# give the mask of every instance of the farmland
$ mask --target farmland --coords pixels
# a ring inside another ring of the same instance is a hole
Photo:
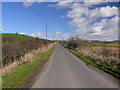
[[[2,43],[9,43],[22,42],[23,41],[32,39],[33,37],[25,35],[18,34],[10,33],[3,33],[2,36]]]
[[[62,45],[69,49],[70,51],[83,60],[87,63],[94,66],[98,68],[115,76],[120,78],[120,57],[119,59],[120,53],[119,54],[120,45],[119,43],[120,41],[115,41],[107,42],[103,41],[105,42],[99,41],[91,41],[83,40],[77,37],[74,37],[72,38],[67,41],[61,41]]]
[[[108,43],[110,44],[104,43],[102,43],[102,44],[98,46],[98,44],[94,46],[91,45],[91,42],[90,45],[92,46],[88,47],[90,46],[83,46],[82,48],[78,47],[80,48],[76,48],[77,51],[84,54],[85,55],[86,55],[99,60],[102,61],[114,61],[118,63],[119,61],[120,63],[119,58],[119,50],[118,50],[120,46],[120,45],[119,45],[116,43],[112,44],[114,43]]]

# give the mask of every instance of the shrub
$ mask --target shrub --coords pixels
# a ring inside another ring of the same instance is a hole
[[[11,43],[4,43],[2,47],[2,58],[3,66],[7,65],[14,62],[15,60],[19,60],[21,57],[22,56],[26,55],[24,54],[31,51],[34,49],[35,49],[39,48],[43,46],[47,46],[48,44],[53,43],[51,41],[47,40],[45,40],[37,38],[35,38],[21,42]]]
[[[71,49],[75,49],[84,45],[83,41],[84,40],[78,37],[80,36],[74,36],[76,37],[71,37],[68,41],[67,47]]]

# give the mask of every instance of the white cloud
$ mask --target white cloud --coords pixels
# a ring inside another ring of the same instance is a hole
[[[107,6],[105,7],[97,8],[93,10],[89,13],[91,13],[91,18],[95,17],[93,18],[99,17],[103,17],[103,18],[112,16],[117,15],[118,15],[118,8],[114,6],[113,7],[109,6]]]
[[[53,7],[62,8],[70,7],[72,4],[72,2],[70,1],[62,1],[58,3],[53,5],[51,4],[50,3],[49,7]]]
[[[86,37],[87,39],[91,39],[102,40],[110,41],[114,40],[118,40],[118,23],[117,25],[118,21],[118,17],[117,16],[109,20],[107,19],[100,20],[102,21],[98,23],[96,23],[88,29],[90,30],[85,33],[87,34]]]
[[[78,28],[73,32],[78,35],[78,34],[82,37],[88,39],[104,40],[111,41],[109,40],[114,40],[118,39],[118,8],[114,6],[110,7],[112,6],[101,7],[93,9],[91,9],[87,8],[93,5],[101,4],[101,2],[97,2],[93,3],[71,3],[73,4],[69,7],[68,6],[70,5],[63,4],[66,5],[63,7],[67,7],[69,8],[72,9],[67,12],[67,17],[72,19],[68,24],[71,26]],[[97,22],[96,23],[97,17],[98,18],[101,18],[101,21],[99,21]],[[61,4],[55,4],[57,5],[60,7]],[[113,17],[114,15],[114,18],[107,18],[109,17]],[[93,21],[94,22],[96,22],[94,25]],[[91,24],[92,22],[93,24]],[[62,9],[62,6],[61,7]]]
[[[93,2],[85,2],[83,5],[87,7],[89,7],[93,5],[99,5],[97,4],[107,3],[104,1],[105,2],[96,1],[98,2],[91,1]]]
[[[24,35],[26,33],[21,32],[18,34]]]
[[[28,7],[33,5],[33,2],[25,2],[24,1],[23,6]]]
[[[64,40],[66,40],[71,37],[71,34],[67,34],[59,32],[56,32],[54,36],[55,39]]]
[[[73,27],[76,27],[76,31],[75,29],[74,32],[75,36],[77,34],[78,36],[78,34],[83,38],[88,39],[92,40],[90,39],[99,40],[114,40],[118,39],[118,7],[112,6],[113,7],[109,6],[97,7],[93,9],[89,9],[89,7],[92,7],[90,6],[101,4],[106,2],[91,2],[78,3],[76,2],[77,3],[70,2],[74,0],[72,0],[70,1],[66,1],[59,2],[56,4],[49,5],[49,7],[56,7],[60,9],[60,8],[64,9],[62,8],[67,8],[71,9],[67,12],[67,15],[62,15],[62,17],[67,17],[72,19],[68,24]],[[64,34],[60,32],[56,32],[56,38],[63,39],[67,39],[72,35],[70,34]],[[102,19],[98,21],[97,20],[98,18]],[[108,18],[108,17],[112,17],[113,18]],[[94,23],[95,22],[97,23]]]
[[[31,34],[31,36],[36,37],[42,37],[44,34],[42,32],[38,31],[38,32]]]
[[[63,18],[65,18],[65,15],[60,16]]]
[[[61,34],[61,37],[60,38],[64,40],[70,39],[69,38],[73,35],[69,34]]]
[[[58,32],[55,32],[55,34],[48,34],[48,38],[51,39],[55,38],[53,39],[57,40],[55,39],[62,40],[64,39],[65,41],[67,39],[72,35],[70,34],[61,33],[60,31],[56,31]],[[30,36],[42,38],[46,35],[45,34],[39,31],[35,33],[30,34],[32,35]]]
[[[2,32],[2,29],[0,27],[0,32]]]
[[[34,3],[42,3],[42,2],[57,2],[61,0],[25,0],[25,2],[23,1],[23,6],[27,7],[32,6]],[[26,2],[28,2],[26,3]],[[28,4],[27,4],[28,3]]]
[[[60,34],[62,32],[57,31],[59,32],[56,32],[56,34]]]

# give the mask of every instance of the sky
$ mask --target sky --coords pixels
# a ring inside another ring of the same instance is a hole
[[[79,35],[81,38],[89,40],[97,40],[110,41],[117,40],[119,36],[118,35],[118,3],[114,2],[75,2],[64,1],[60,2],[29,2],[29,5],[24,2],[3,2],[2,5],[2,32],[5,33],[15,33],[17,32],[21,34],[24,34],[36,37],[45,38],[45,30],[46,32],[45,21],[48,25],[48,39],[60,39],[64,40],[68,39],[72,36]],[[42,20],[31,10],[31,6],[37,13],[42,19]],[[44,21],[44,22],[42,21],[43,19]]]

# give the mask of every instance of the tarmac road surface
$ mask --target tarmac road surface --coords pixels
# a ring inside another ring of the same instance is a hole
[[[92,68],[87,65],[81,60],[64,48],[59,44],[58,43],[54,52],[50,58],[50,59],[47,63],[46,69],[43,71],[37,80],[32,86],[31,88],[118,88],[118,80],[104,72],[101,71],[97,69],[92,67]]]

